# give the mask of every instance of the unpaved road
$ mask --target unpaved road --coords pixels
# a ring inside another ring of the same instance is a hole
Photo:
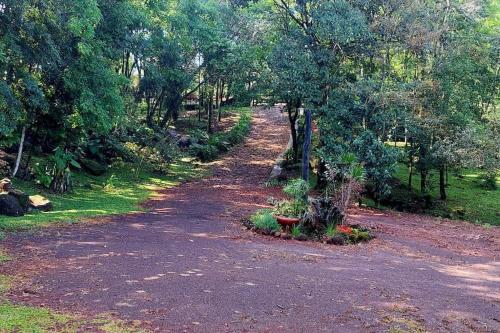
[[[4,243],[18,259],[1,270],[32,277],[9,294],[11,301],[47,306],[57,310],[90,314],[111,313],[124,320],[140,320],[150,329],[162,332],[490,332],[500,332],[500,228],[487,229],[469,224],[439,220],[407,214],[385,213],[354,209],[349,219],[375,229],[377,239],[367,244],[339,247],[280,240],[258,236],[241,229],[237,221],[240,217],[266,205],[266,199],[277,191],[263,186],[274,160],[287,142],[286,120],[275,111],[261,110],[256,113],[250,138],[214,165],[212,176],[168,190],[149,204],[153,210],[147,213],[112,218],[107,223],[45,229],[34,234],[11,235]]]

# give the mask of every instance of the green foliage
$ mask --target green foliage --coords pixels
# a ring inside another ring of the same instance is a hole
[[[446,202],[438,202],[431,207],[427,208],[422,204],[414,209],[431,215],[463,220],[483,224],[500,225],[498,216],[499,211],[497,202],[500,202],[500,191],[496,190],[488,190],[483,187],[482,172],[477,169],[459,169],[455,171],[449,170],[447,191],[448,193],[448,198]],[[395,200],[404,202],[405,203],[413,197],[406,186],[401,186],[401,188],[397,188],[391,196],[391,203]],[[395,177],[403,184],[407,184],[409,175],[407,166],[399,163],[396,170]],[[418,193],[418,187],[420,183],[420,175],[416,173],[413,177],[413,182],[412,187],[413,193]],[[437,198],[439,194],[439,188],[435,185],[429,187],[429,195],[433,198]],[[434,171],[429,174],[430,184],[436,183],[438,176]],[[496,185],[500,187],[500,177],[496,176]]]
[[[395,166],[397,162],[398,152],[397,150],[386,146],[383,142],[379,142],[373,132],[365,131],[354,142],[354,148],[359,161],[363,161],[363,167],[366,177],[370,184],[371,191],[375,199],[379,200],[389,195],[391,190],[390,186],[388,184],[395,170]],[[360,173],[360,170],[354,170],[355,172]]]
[[[331,238],[332,237],[336,235],[337,233],[336,229],[336,225],[334,224],[329,224],[327,228],[325,234],[329,237]]]
[[[0,331],[11,332],[45,332],[54,331],[58,327],[70,328],[72,319],[70,316],[55,314],[48,309],[24,306],[9,304],[11,303],[0,303]]]
[[[283,190],[292,200],[285,200],[275,203],[275,211],[280,215],[287,217],[300,217],[307,210],[308,204],[308,200],[307,195],[310,189],[309,183],[301,179],[293,179],[287,183]]]
[[[372,239],[372,237],[369,232],[370,231],[364,230],[362,230],[358,228],[352,228],[352,234],[348,236],[351,243],[355,243],[368,241]]]
[[[190,153],[204,162],[214,160],[220,153],[228,151],[230,147],[235,145],[244,140],[250,129],[251,125],[251,110],[248,108],[240,108],[236,110],[241,114],[236,124],[227,132],[219,132],[212,135],[209,135],[205,132],[201,130],[191,130],[191,137],[194,143],[190,148]]]
[[[13,278],[9,276],[3,275],[0,274],[0,297],[7,291],[10,289],[12,284]],[[6,257],[8,259],[2,260],[0,260],[0,263],[10,260],[10,258]]]
[[[113,166],[106,174],[99,176],[93,176],[80,172],[73,173],[73,190],[70,194],[60,195],[42,191],[41,194],[51,200],[54,206],[54,210],[49,212],[29,213],[22,217],[14,218],[0,216],[0,230],[10,231],[31,229],[59,223],[72,223],[99,216],[122,214],[144,210],[140,205],[145,201],[157,190],[174,186],[190,178],[197,177],[203,174],[202,170],[196,169],[192,164],[179,161],[170,165],[168,174],[159,174],[134,164],[126,164]],[[14,180],[14,186],[28,193],[40,193],[40,189],[31,182]],[[113,174],[112,180],[113,186],[105,188]]]
[[[299,237],[302,233],[302,231],[300,225],[294,225],[291,230],[291,234],[293,238],[295,238]]]
[[[281,228],[277,221],[269,210],[264,210],[258,212],[251,217],[251,221],[256,229],[270,234],[281,230]]]
[[[304,199],[309,191],[310,190],[310,186],[308,182],[307,182],[302,179],[294,179],[290,181],[289,181],[287,185],[283,188],[283,191],[292,198],[299,201]]]
[[[49,188],[55,193],[61,194],[71,190],[72,186],[71,176],[71,172],[70,168],[81,169],[80,165],[74,158],[74,154],[67,151],[57,148],[51,158],[51,164],[49,174],[51,178],[51,182]]]
[[[100,332],[119,333],[147,333],[147,331],[123,321],[110,319],[103,316],[98,317],[94,319],[84,319],[76,315],[62,314],[46,308],[18,305],[3,301],[0,305],[0,332],[7,332],[32,333],[42,333],[57,332],[66,333],[82,331],[87,331],[91,328]]]

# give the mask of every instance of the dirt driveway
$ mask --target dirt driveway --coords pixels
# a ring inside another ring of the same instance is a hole
[[[34,277],[31,281],[11,292],[9,296],[13,301],[46,306],[63,311],[76,311],[90,314],[111,313],[122,319],[143,321],[148,328],[162,332],[484,332],[500,332],[500,230],[406,214],[384,213],[366,210],[353,210],[350,219],[373,228],[378,238],[367,244],[339,247],[280,240],[258,236],[241,229],[237,222],[240,217],[266,205],[266,199],[277,191],[263,186],[275,158],[287,142],[286,120],[277,111],[259,110],[255,115],[250,138],[214,165],[212,176],[167,191],[149,204],[153,210],[147,213],[112,218],[108,223],[47,229],[33,234],[18,234],[3,241],[18,259],[2,269]]]

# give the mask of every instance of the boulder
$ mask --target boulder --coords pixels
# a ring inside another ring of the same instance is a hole
[[[25,213],[28,210],[29,206],[29,195],[26,193],[22,191],[15,189],[11,189],[8,193],[12,196],[16,198],[18,200],[19,204]]]
[[[276,180],[281,178],[282,174],[282,169],[279,165],[275,165],[270,175],[270,180]]]
[[[42,211],[49,211],[53,209],[53,205],[51,201],[44,197],[40,195],[29,196],[29,204],[32,209],[34,209]]]
[[[192,142],[191,137],[187,135],[182,135],[184,136],[181,136],[178,142],[178,146],[183,149],[188,148],[191,146]]]
[[[103,175],[107,170],[107,166],[99,163],[93,160],[87,159],[82,159],[81,158],[80,163],[86,171],[87,171],[91,174],[97,176]]]
[[[347,240],[343,237],[339,235],[334,235],[334,236],[330,238],[327,240],[327,244],[336,245],[345,245],[347,244]]]
[[[176,131],[172,129],[168,129],[170,130],[167,130],[167,133],[170,138],[175,139],[179,137],[179,133]]]
[[[14,196],[8,193],[3,192],[5,193],[0,193],[0,215],[4,215],[14,217],[24,216],[24,211],[17,198]]]

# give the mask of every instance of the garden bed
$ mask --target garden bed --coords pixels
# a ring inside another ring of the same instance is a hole
[[[268,203],[274,208],[261,210],[250,217],[242,220],[242,222],[246,228],[260,234],[287,239],[293,239],[301,241],[313,241],[336,245],[343,245],[354,244],[371,240],[373,236],[368,229],[345,223],[345,210],[347,205],[341,205],[338,200],[327,195],[316,197],[309,197],[310,186],[305,180],[295,179],[288,183],[283,190],[288,196],[288,200],[277,200],[269,197]],[[342,195],[342,203],[348,203],[350,198],[345,201]],[[352,183],[348,186],[352,189]]]

